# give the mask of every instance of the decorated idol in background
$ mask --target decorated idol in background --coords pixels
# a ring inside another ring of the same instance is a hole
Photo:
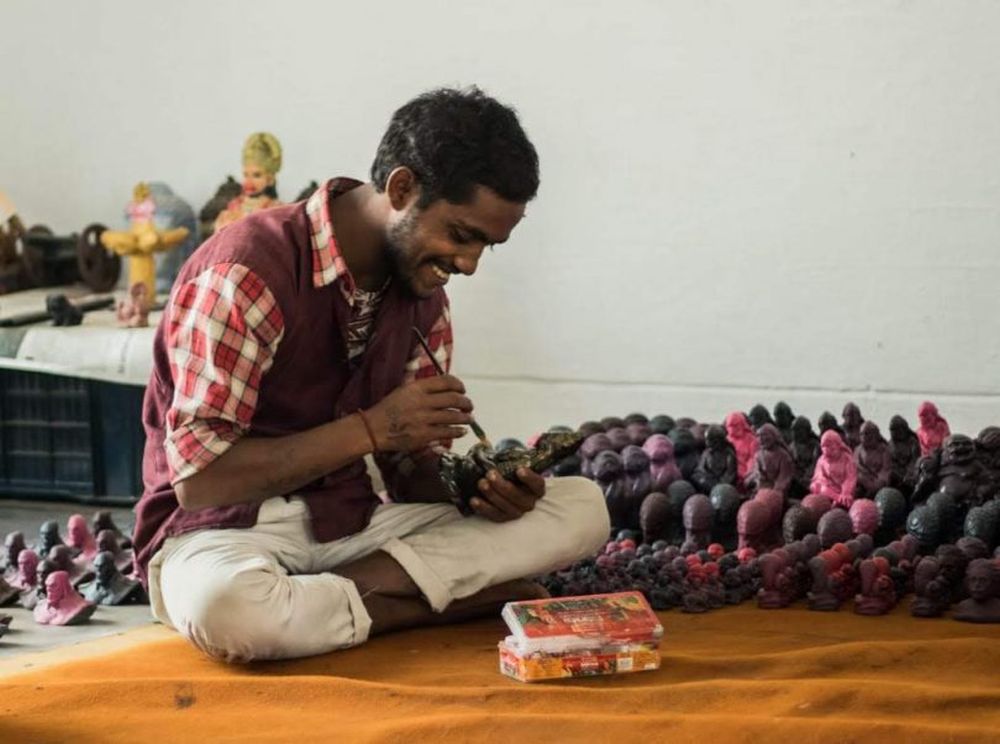
[[[215,219],[214,227],[216,231],[253,212],[283,204],[277,199],[276,176],[282,166],[282,150],[277,138],[266,132],[257,132],[249,136],[244,145],[242,155],[243,172],[242,193],[231,200]]]

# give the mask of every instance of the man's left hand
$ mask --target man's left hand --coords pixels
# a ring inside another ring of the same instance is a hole
[[[526,468],[519,468],[516,472],[518,483],[504,478],[495,470],[488,472],[487,477],[479,480],[479,494],[470,500],[470,505],[475,513],[495,522],[503,522],[515,520],[534,508],[536,502],[545,494],[545,481],[540,475]]]

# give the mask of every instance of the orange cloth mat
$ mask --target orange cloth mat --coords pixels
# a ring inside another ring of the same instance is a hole
[[[304,660],[229,666],[212,661],[166,629],[140,629],[135,645],[99,656],[0,677],[0,742],[194,742],[223,741],[310,742],[633,742],[973,742],[1000,741],[1000,625],[969,625],[946,619],[912,619],[903,605],[888,617],[860,617],[847,609],[830,614],[797,609],[766,611],[745,605],[698,616],[664,612],[663,667],[658,671],[527,685],[499,675],[496,646],[506,627],[498,620],[406,632],[375,639],[363,647]]]

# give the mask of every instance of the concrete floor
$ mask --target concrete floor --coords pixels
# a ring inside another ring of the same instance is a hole
[[[148,606],[101,607],[96,610],[88,623],[80,626],[56,627],[40,625],[35,622],[30,611],[15,607],[0,608],[0,612],[14,616],[10,630],[0,638],[0,659],[77,644],[91,639],[118,634],[127,629],[150,624],[152,620]],[[36,541],[41,523],[55,519],[61,525],[61,532],[64,536],[69,515],[79,513],[90,519],[98,507],[73,503],[0,499],[0,536],[6,536],[10,531],[21,530],[29,546]],[[109,508],[116,524],[123,532],[130,532],[134,521],[129,508]]]

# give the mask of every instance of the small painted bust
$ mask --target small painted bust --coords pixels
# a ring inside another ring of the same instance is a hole
[[[35,552],[42,556],[47,556],[53,547],[65,544],[59,532],[59,527],[56,521],[50,520],[43,523],[40,528],[39,541],[35,548]]]
[[[739,484],[743,484],[752,470],[758,446],[758,442],[754,432],[746,416],[741,412],[731,412],[726,418],[725,425],[728,439],[733,446],[737,457],[737,473]]]
[[[847,509],[853,502],[857,478],[857,471],[852,451],[835,431],[825,431],[821,438],[821,455],[817,463],[811,485],[811,492],[827,496],[837,505]]]
[[[782,437],[780,432],[774,424],[765,423],[758,430],[758,439],[759,447],[755,456],[753,469],[747,482],[755,488],[776,490],[787,496],[795,475],[795,464],[791,450]]]
[[[40,600],[33,611],[36,622],[49,625],[73,625],[85,623],[94,612],[96,606],[79,595],[72,586],[66,572],[56,570],[47,576],[45,586],[46,590],[44,599]]]
[[[17,571],[18,565],[18,557],[21,552],[26,549],[26,545],[23,533],[19,531],[13,531],[6,535],[4,543],[4,550],[2,567],[4,576],[9,579]]]
[[[631,502],[628,496],[625,485],[623,462],[619,454],[611,449],[598,454],[593,463],[593,477],[604,494],[612,526],[616,529],[629,528]]]
[[[82,587],[82,594],[85,599],[96,604],[108,605],[141,604],[146,602],[145,593],[139,581],[125,577],[119,572],[115,562],[115,556],[109,552],[100,552],[96,557],[93,564],[96,574],[95,580]]]
[[[25,549],[19,553],[17,568],[17,573],[9,580],[12,585],[17,587],[22,591],[35,590],[37,583],[37,569],[39,561],[38,555],[34,551],[29,549]]]
[[[955,620],[978,623],[1000,623],[1000,574],[994,561],[983,557],[970,562],[966,572],[966,586],[969,594],[969,598],[959,602],[952,616]]]
[[[97,548],[99,552],[108,552],[113,556],[118,571],[124,574],[131,574],[134,568],[133,557],[133,552],[131,549],[123,548],[114,531],[109,529],[106,529],[97,534]]]
[[[75,556],[91,562],[97,554],[97,545],[96,540],[89,529],[86,519],[80,513],[69,516],[67,527],[67,544],[73,551]]]
[[[927,618],[941,616],[949,606],[951,602],[951,588],[942,574],[940,564],[937,558],[930,556],[925,556],[919,560],[915,568],[914,577],[914,587],[915,595],[910,608],[912,616]]]
[[[253,212],[280,205],[276,190],[276,176],[282,166],[282,149],[276,137],[268,132],[258,132],[250,135],[244,145],[242,154],[243,168],[242,194],[231,201],[216,219],[214,229],[218,230]]]
[[[728,439],[725,428],[719,425],[710,425],[706,431],[706,448],[701,454],[698,464],[691,478],[694,485],[703,493],[710,493],[719,484],[735,485],[737,481],[738,462],[735,449]]]
[[[917,481],[917,464],[921,456],[921,447],[917,435],[902,416],[897,415],[892,417],[889,427],[890,435],[890,449],[892,464],[890,479],[890,485],[907,494],[912,491]]]
[[[98,510],[93,516],[91,533],[99,536],[100,532],[104,530],[112,530],[115,534],[121,547],[126,548],[131,547],[131,541],[128,536],[118,528],[114,521],[110,512],[106,510]]]
[[[865,420],[862,415],[858,406],[852,402],[848,402],[844,407],[842,413],[842,427],[844,434],[845,443],[854,450],[861,442],[861,427]]]
[[[872,421],[865,421],[860,428],[861,443],[855,448],[855,462],[857,466],[857,477],[856,496],[871,499],[881,489],[888,486],[892,471],[892,457],[891,452],[876,423]]]
[[[929,401],[925,401],[918,407],[918,416],[920,423],[917,432],[918,439],[920,443],[922,456],[927,457],[935,450],[941,447],[944,441],[951,433],[948,423],[940,414],[935,404]]]

